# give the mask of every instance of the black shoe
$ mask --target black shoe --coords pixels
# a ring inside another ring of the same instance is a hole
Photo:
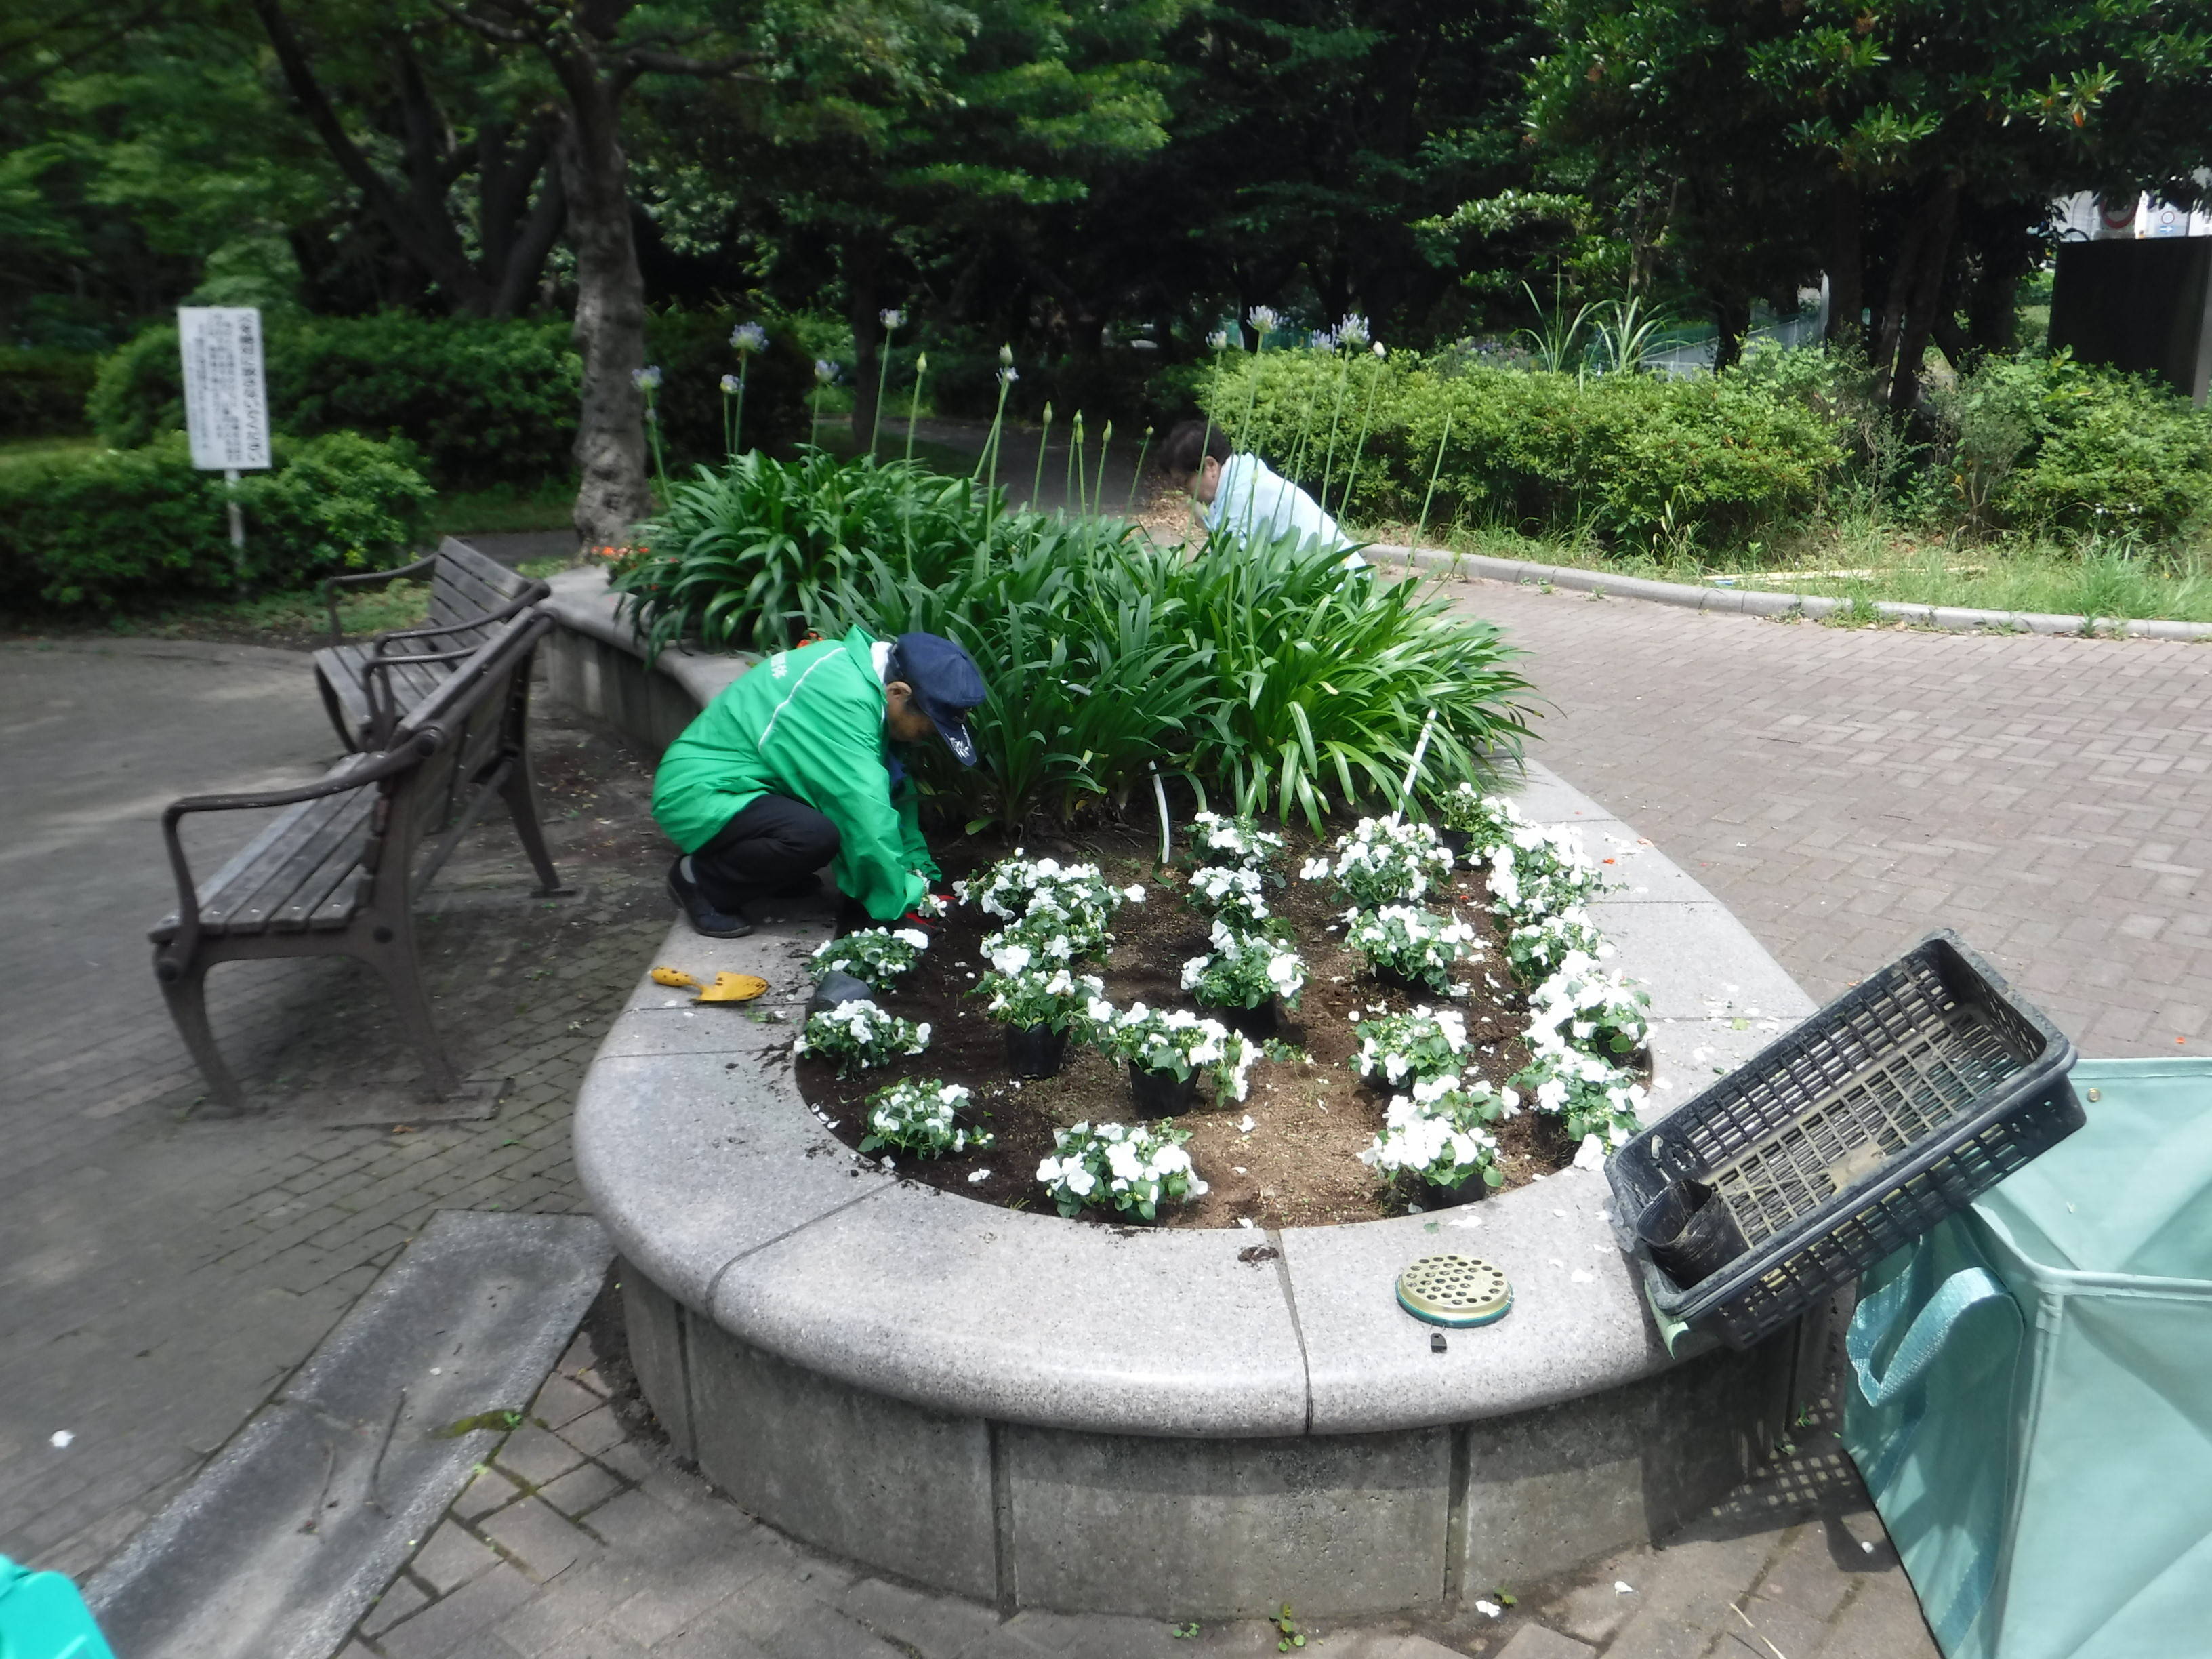
[[[684,876],[680,858],[671,865],[666,879],[669,890],[678,908],[684,912],[696,933],[710,938],[732,939],[747,936],[753,931],[752,924],[741,915],[729,915],[716,908],[702,893],[696,882]]]

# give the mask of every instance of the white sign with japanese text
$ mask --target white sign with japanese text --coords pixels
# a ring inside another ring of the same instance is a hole
[[[258,307],[183,307],[178,311],[186,417],[193,465],[200,470],[268,470],[271,463],[264,368],[262,322]]]

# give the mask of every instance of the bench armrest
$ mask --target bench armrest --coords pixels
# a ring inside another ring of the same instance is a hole
[[[288,806],[344,792],[390,777],[414,767],[444,746],[445,734],[433,728],[422,731],[402,749],[361,756],[352,763],[312,783],[288,789],[239,794],[186,797],[173,802],[161,815],[161,832],[178,893],[178,933],[161,955],[170,960],[166,967],[157,962],[157,972],[171,977],[180,962],[188,961],[195,950],[200,929],[198,889],[177,829],[181,818],[191,813]]]
[[[331,577],[324,584],[326,609],[331,631],[331,644],[343,644],[343,635],[337,613],[337,604],[341,587],[386,583],[397,579],[415,577],[432,572],[437,561],[434,556],[392,569]]]
[[[372,649],[373,654],[381,655],[387,641],[433,637],[504,622],[550,594],[550,584],[532,580],[532,589],[500,608],[456,623],[386,632],[376,636]]]

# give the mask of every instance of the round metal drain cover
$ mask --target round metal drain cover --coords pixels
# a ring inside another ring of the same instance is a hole
[[[1465,1255],[1446,1254],[1418,1259],[1401,1272],[1395,1285],[1398,1304],[1416,1318],[1445,1327],[1473,1327],[1495,1322],[1510,1310],[1512,1300],[1510,1285],[1503,1272],[1488,1262]]]

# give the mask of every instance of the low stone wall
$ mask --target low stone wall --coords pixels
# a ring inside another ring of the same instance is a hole
[[[772,988],[760,1004],[702,1008],[641,978],[587,1075],[574,1118],[578,1172],[623,1254],[632,1347],[642,1387],[678,1448],[748,1510],[799,1536],[884,1570],[998,1604],[1182,1617],[1251,1615],[1286,1600],[1315,1616],[1382,1613],[1540,1577],[1669,1530],[1746,1476],[1817,1382],[1821,1334],[1795,1328],[1753,1352],[1670,1356],[1607,1226],[1603,1175],[1575,1170],[1443,1214],[1279,1231],[1115,1229],[997,1208],[908,1182],[834,1139],[799,1096],[787,1052],[808,986],[802,961],[830,932],[826,905],[764,924],[744,940],[704,940],[678,922],[659,958],[695,973],[757,972]],[[1535,821],[1577,825],[1623,885],[1593,911],[1653,1000],[1654,1114],[1680,1102],[1811,1010],[1808,1000],[1723,907],[1623,823],[1536,765],[1519,799]],[[1446,1352],[1394,1300],[1395,1274],[1413,1257],[1451,1249],[1484,1255],[1511,1277],[1516,1308],[1496,1326],[1449,1334]],[[612,658],[564,643],[570,662],[594,661],[605,715],[651,742],[659,690],[626,690],[619,635],[586,591],[556,599]],[[655,673],[687,690],[737,664],[665,657]]]

